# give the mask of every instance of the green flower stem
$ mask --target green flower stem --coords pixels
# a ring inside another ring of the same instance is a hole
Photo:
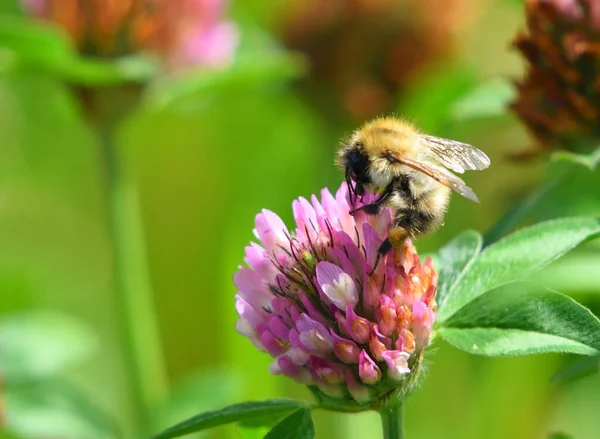
[[[137,189],[131,179],[126,178],[115,142],[115,124],[106,124],[99,127],[101,152],[105,167],[107,206],[110,225],[110,233],[113,254],[117,300],[126,346],[126,358],[135,407],[136,425],[146,425],[149,409],[165,398],[168,391],[167,377],[147,266],[144,236]]]
[[[384,439],[403,439],[403,407],[402,403],[395,401],[394,403],[380,409],[379,412],[381,419]]]

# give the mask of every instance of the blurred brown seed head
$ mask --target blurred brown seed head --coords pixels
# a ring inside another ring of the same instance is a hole
[[[227,63],[231,57],[237,42],[237,33],[234,25],[223,19],[226,1],[222,0],[21,0],[26,11],[33,16],[59,24],[71,37],[78,49],[86,55],[113,57],[141,51],[153,52],[163,58],[168,66],[175,69],[193,66],[214,66]]]
[[[309,58],[312,66],[310,81],[306,86],[320,98],[326,96],[352,116],[359,119],[369,118],[381,113],[396,110],[396,96],[404,90],[426,66],[447,57],[453,52],[456,34],[465,24],[477,0],[294,0],[286,17],[282,22],[281,35],[288,47],[303,53]]]
[[[600,138],[599,110],[600,106],[600,2],[593,0],[527,0],[526,7],[527,30],[517,36],[513,44],[525,58],[527,71],[524,79],[517,83],[519,95],[511,107],[524,122],[539,143],[539,151],[557,148],[583,151],[590,142]]]

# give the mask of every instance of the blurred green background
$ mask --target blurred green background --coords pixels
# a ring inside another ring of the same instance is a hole
[[[542,161],[515,164],[505,157],[528,147],[532,142],[519,121],[503,109],[511,91],[507,81],[522,75],[522,63],[508,44],[524,22],[521,2],[506,0],[467,0],[447,2],[408,1],[391,24],[355,27],[334,7],[327,32],[294,32],[298,1],[237,0],[229,4],[229,13],[241,32],[236,63],[225,72],[196,73],[195,79],[154,84],[142,95],[141,102],[120,119],[115,140],[122,172],[141,214],[139,249],[145,249],[160,346],[171,398],[158,382],[151,416],[141,433],[135,428],[136,395],[118,291],[115,287],[114,246],[111,240],[106,175],[96,135],[83,116],[82,101],[63,77],[34,69],[10,69],[11,59],[0,43],[0,319],[0,330],[21,321],[42,333],[32,336],[17,330],[11,343],[35,352],[35,367],[50,369],[36,383],[6,383],[7,416],[21,427],[0,437],[77,438],[131,437],[156,431],[192,414],[244,400],[284,396],[310,398],[301,386],[268,373],[269,358],[236,332],[232,277],[252,236],[254,215],[264,207],[274,211],[291,225],[291,201],[298,196],[307,197],[326,186],[335,191],[343,176],[332,164],[339,139],[371,116],[395,110],[433,134],[454,138],[479,146],[493,159],[490,170],[465,177],[482,202],[477,205],[455,195],[443,229],[417,243],[420,252],[434,251],[462,230],[472,227],[483,232],[530,190],[544,183],[548,171]],[[428,358],[427,379],[406,405],[406,436],[410,438],[542,438],[560,430],[578,439],[599,438],[600,375],[565,385],[550,386],[551,376],[575,357],[552,355],[499,359],[472,357],[437,340]],[[550,286],[572,295],[597,311],[600,306],[599,255],[589,245],[550,268],[541,278]],[[532,216],[542,217],[600,213],[597,177],[583,169]],[[351,438],[380,437],[377,414],[345,415],[317,413],[317,438]],[[385,28],[413,25],[423,43],[410,42],[430,54],[392,48],[399,56],[392,69],[413,72],[392,85],[377,69],[389,41]],[[325,42],[349,28],[357,31],[342,41],[334,59],[338,72],[327,78],[327,67],[313,65],[334,54]],[[364,92],[342,88],[356,77],[343,72],[366,67],[369,85]],[[233,426],[214,430],[205,437],[231,438],[254,434]],[[15,1],[2,0],[2,20],[23,16]],[[448,47],[431,49],[426,41],[448,38]],[[151,356],[137,373],[154,368]],[[440,33],[440,19],[446,20],[448,34]],[[303,52],[289,58],[287,48]],[[68,367],[52,366],[63,358]],[[361,50],[363,38],[371,45]],[[320,47],[326,54],[312,56]]]

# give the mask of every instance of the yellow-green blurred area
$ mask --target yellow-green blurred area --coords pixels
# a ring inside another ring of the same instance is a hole
[[[12,342],[36,348],[35,363],[42,381],[33,385],[6,382],[7,419],[16,418],[21,436],[0,432],[1,437],[86,439],[146,436],[193,414],[241,401],[285,396],[311,399],[302,386],[268,372],[269,358],[235,331],[234,285],[231,280],[253,235],[254,217],[263,207],[276,212],[291,226],[291,200],[309,196],[326,186],[335,191],[344,178],[333,163],[339,139],[363,122],[379,92],[371,87],[340,99],[335,81],[352,81],[352,75],[321,79],[326,68],[309,64],[327,57],[337,70],[355,67],[354,51],[376,58],[386,24],[367,26],[342,49],[310,58],[297,53],[283,61],[268,61],[270,56],[287,57],[285,45],[318,47],[353,24],[332,24],[329,33],[287,35],[291,13],[299,13],[293,1],[235,0],[228,7],[241,35],[237,54],[245,63],[209,73],[209,81],[156,81],[141,95],[140,102],[118,118],[116,144],[130,206],[137,207],[140,221],[123,238],[145,252],[153,303],[138,310],[140,321],[156,318],[160,346],[144,346],[152,336],[136,340],[151,357],[132,373],[122,300],[117,289],[109,210],[107,176],[96,133],[83,116],[86,105],[74,87],[57,75],[32,68],[12,69],[12,55],[0,46],[0,318],[8,326],[18,320],[29,322],[36,334],[17,333]],[[506,156],[528,148],[533,142],[517,119],[503,108],[511,92],[508,80],[522,76],[522,65],[509,43],[524,21],[521,2],[508,0],[453,1],[452,12],[439,10],[440,2],[419,1],[397,10],[411,18],[438,14],[460,23],[449,31],[450,47],[394,64],[394,68],[415,71],[402,82],[384,86],[389,94],[374,111],[397,111],[431,133],[474,144],[491,156],[491,169],[464,177],[481,199],[480,205],[454,195],[443,229],[416,242],[420,252],[433,252],[461,231],[472,227],[484,233],[509,209],[546,180],[545,160],[512,163]],[[577,357],[553,355],[495,359],[469,356],[437,339],[428,355],[426,378],[405,406],[406,437],[413,439],[545,438],[558,431],[579,439],[600,438],[600,375],[557,386],[550,385],[551,376]],[[571,295],[598,313],[600,309],[600,259],[589,245],[554,265],[541,277],[547,285]],[[599,178],[584,168],[564,185],[528,220],[576,214],[600,215]],[[381,435],[377,414],[346,415],[316,412],[317,438],[375,438]],[[135,425],[136,390],[131,375],[153,373],[156,355],[165,362],[166,386],[159,382],[149,398],[155,410],[138,434]],[[233,438],[250,434],[234,426],[218,428],[202,437]],[[2,23],[22,15],[14,1],[1,0]],[[449,38],[436,32],[436,20],[424,21],[421,39]],[[127,94],[113,87],[96,87],[111,103]],[[414,41],[410,54],[430,46]],[[369,83],[386,82],[373,73]],[[363,38],[377,46],[362,48]],[[332,22],[341,11],[333,8]],[[132,280],[134,289],[145,282]],[[70,345],[76,352],[63,352]]]

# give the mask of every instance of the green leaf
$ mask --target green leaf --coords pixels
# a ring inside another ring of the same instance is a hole
[[[146,81],[152,78],[157,70],[157,64],[147,57],[142,55],[134,55],[112,59],[104,59],[80,56],[67,35],[60,28],[45,24],[35,23],[28,19],[10,18],[2,17],[0,21],[0,48],[2,48],[2,70],[19,72],[28,71],[56,76],[60,79],[76,84],[91,85],[107,85],[133,81],[137,82]]]
[[[275,414],[271,414],[263,417],[246,420],[239,423],[241,427],[242,426],[252,428],[263,427],[267,427],[271,428],[280,421],[287,414],[277,413]]]
[[[566,366],[552,377],[552,384],[559,385],[572,382],[600,372],[600,355],[593,356],[595,357],[584,358]]]
[[[470,266],[460,282],[450,289],[443,307],[440,307],[438,314],[438,324],[444,322],[463,307],[488,291],[508,283],[522,280],[541,269],[584,241],[600,235],[600,220],[595,218],[565,218],[545,222],[523,229],[512,234],[485,249],[480,255]]]
[[[259,84],[265,84],[292,79],[301,75],[307,69],[303,58],[278,51],[272,52],[260,52],[238,56],[235,63],[229,68],[224,70],[198,71],[191,71],[174,78],[167,78],[157,82],[147,91],[146,100],[148,105],[157,109],[168,107],[184,100],[197,100],[203,93],[224,90],[238,90],[242,91]]]
[[[154,439],[165,439],[177,437],[234,422],[238,422],[248,420],[284,413],[307,407],[306,403],[299,401],[288,399],[274,399],[254,402],[246,402],[229,406],[221,410],[206,412],[191,418],[176,425],[154,436]]]
[[[568,294],[579,293],[600,294],[600,264],[600,253],[597,248],[589,248],[584,248],[580,249],[565,256],[555,263],[533,276],[531,280],[537,283],[549,286],[558,291]]]
[[[77,320],[69,316],[57,312],[43,311],[33,311],[24,313],[7,316],[0,320],[0,371],[10,381],[26,381],[50,376],[58,373],[89,358],[96,348],[97,341],[95,336],[87,327]]]
[[[36,65],[42,67],[46,65],[55,65],[59,63],[67,61],[76,55],[67,35],[58,28],[47,24],[34,23],[28,19],[5,16],[0,18],[0,46],[3,50],[11,52],[17,58],[32,65]]]
[[[586,308],[567,296],[532,284],[518,283],[493,290],[477,298],[451,317],[439,331],[441,336],[447,341],[458,348],[473,354],[489,356],[510,356],[557,352],[594,355],[600,351],[600,320]]]
[[[265,435],[270,431],[270,426],[257,426],[253,427],[242,425],[238,425],[238,431],[240,435],[243,439],[264,439]]]
[[[573,436],[567,434],[562,432],[557,432],[549,435],[549,439],[573,439]]]
[[[225,371],[221,369],[210,369],[195,373],[182,381],[173,389],[168,399],[153,412],[150,431],[158,431],[176,423],[181,420],[192,416],[200,411],[204,411],[216,406],[223,406],[233,401],[240,399],[243,393],[244,385],[241,376],[231,371]]]
[[[70,63],[57,67],[53,73],[64,80],[74,84],[93,86],[102,86],[119,84],[125,82],[143,82],[148,81],[154,77],[158,70],[158,64],[150,58],[142,55],[131,55],[107,60],[97,58],[83,57],[74,58]]]
[[[440,249],[435,266],[438,270],[439,278],[437,293],[437,298],[438,306],[442,307],[448,293],[453,287],[459,283],[463,275],[467,272],[470,265],[477,257],[481,250],[483,242],[481,236],[477,231],[469,230],[462,233],[453,240]]]
[[[580,154],[568,151],[560,151],[554,152],[551,156],[551,160],[558,162],[562,162],[578,166],[582,166],[590,171],[594,171],[600,163],[600,147],[594,151],[588,154]]]
[[[480,84],[471,90],[454,103],[451,112],[452,117],[457,120],[464,120],[477,118],[502,116],[506,114],[508,105],[516,96],[516,92],[513,85],[504,78],[494,78]]]
[[[239,422],[238,427],[239,434],[245,439],[263,439],[270,430],[284,418],[289,414],[287,413],[277,413],[258,418],[251,419]]]
[[[314,425],[310,409],[307,407],[298,410],[292,413],[272,428],[265,437],[265,439],[312,439],[315,435]]]
[[[109,418],[98,406],[91,403],[89,396],[64,381],[48,381],[15,385],[9,383],[3,391],[6,405],[7,416],[6,431],[22,438],[34,438],[51,437],[67,439],[111,439],[119,436],[114,419]]]

